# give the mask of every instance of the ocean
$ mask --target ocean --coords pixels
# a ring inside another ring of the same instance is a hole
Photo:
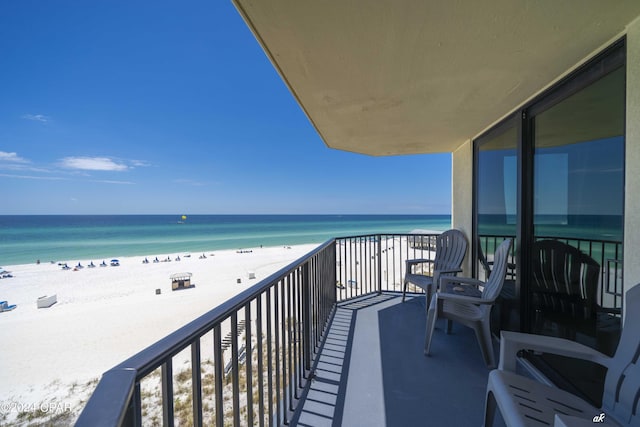
[[[534,236],[539,237],[585,239],[621,242],[623,237],[623,227],[624,219],[622,215],[536,215],[534,219]],[[516,216],[480,214],[478,221],[478,230],[481,235],[516,235]]]
[[[451,215],[190,215],[183,221],[180,215],[0,215],[0,266],[54,261],[101,260],[129,256],[170,254],[186,252],[203,252],[216,250],[315,243],[319,244],[333,237],[339,237],[381,233],[407,233],[415,229],[443,231],[451,227]]]

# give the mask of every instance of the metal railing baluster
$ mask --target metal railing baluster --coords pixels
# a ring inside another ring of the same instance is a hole
[[[167,427],[172,427],[174,424],[173,378],[172,359],[170,358],[162,364],[161,373],[163,412],[163,425]]]
[[[273,410],[274,401],[273,400],[273,376],[272,353],[272,311],[273,307],[271,301],[271,290],[274,288],[270,288],[266,290],[267,324],[267,368],[268,414],[268,425],[273,426],[274,417]]]
[[[246,375],[247,417],[247,422],[251,427],[254,423],[253,398],[253,378],[252,359],[253,355],[252,334],[251,303],[249,301],[245,306],[245,365]]]
[[[264,417],[265,413],[264,408],[264,399],[263,356],[263,344],[262,321],[263,312],[262,309],[262,301],[261,294],[258,294],[256,298],[256,337],[257,343],[256,347],[257,357],[257,371],[258,380],[257,384],[258,390],[258,408],[259,426],[264,427]]]
[[[217,427],[224,427],[223,385],[224,377],[224,364],[221,339],[221,328],[220,324],[214,325],[214,340],[213,344],[214,350],[214,362],[215,396],[215,418]]]
[[[192,381],[192,393],[193,415],[193,424],[199,427],[203,425],[202,402],[202,384],[201,365],[200,340],[198,339],[191,344],[191,359]]]
[[[280,318],[279,313],[280,305],[278,293],[278,289],[281,284],[280,280],[274,288],[274,293],[273,297],[274,305],[274,330],[275,352],[275,380],[276,384],[275,388],[276,398],[276,415],[277,425],[281,425],[282,421],[281,406],[281,390],[280,355],[280,335],[279,330]]]
[[[233,414],[233,426],[238,427],[240,423],[239,400],[239,380],[238,357],[238,336],[237,313],[234,311],[231,315],[231,358],[232,392]]]

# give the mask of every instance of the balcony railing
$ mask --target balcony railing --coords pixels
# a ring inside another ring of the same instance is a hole
[[[371,235],[332,239],[305,256],[166,337],[105,373],[77,421],[80,426],[156,425],[161,423],[166,426],[181,425],[281,425],[289,422],[297,406],[302,391],[312,376],[312,365],[329,319],[337,301],[384,290],[400,290],[404,261],[409,257],[425,257],[434,249],[435,235]]]
[[[337,302],[371,294],[402,290],[406,259],[434,257],[436,234],[377,234],[331,239],[298,260],[224,303],[103,374],[102,378],[77,421],[79,426],[202,425],[228,426],[249,425],[269,426],[287,424],[293,419],[304,391],[314,377],[313,367],[330,320],[335,312]],[[490,241],[484,240],[485,251],[492,253]]]

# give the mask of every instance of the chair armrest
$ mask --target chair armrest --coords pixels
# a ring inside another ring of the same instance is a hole
[[[422,263],[433,263],[434,261],[435,260],[427,259],[407,259],[405,261],[408,267],[414,265]]]
[[[580,359],[594,362],[606,367],[609,367],[612,358],[603,354],[592,348],[576,342],[561,338],[507,331],[502,331],[500,345],[500,360],[498,369],[508,371],[515,372],[516,366],[517,353],[521,350],[532,350],[537,352],[548,353]]]
[[[493,304],[493,300],[486,300],[476,297],[463,295],[459,295],[450,293],[437,292],[435,296],[434,300],[447,300],[457,302],[465,303],[469,303],[478,305],[480,304],[489,305]]]
[[[440,286],[444,285],[447,283],[459,283],[472,286],[477,287],[485,285],[485,282],[476,279],[463,277],[448,276],[444,276],[440,278]]]
[[[444,273],[457,273],[462,272],[462,269],[458,267],[448,267],[450,268],[445,268],[434,270],[436,271],[440,274],[442,275]]]
[[[406,265],[406,270],[407,274],[414,274],[413,271],[413,266],[414,266],[418,264],[428,263],[433,264],[435,260],[427,259],[407,259],[406,261],[405,259]]]

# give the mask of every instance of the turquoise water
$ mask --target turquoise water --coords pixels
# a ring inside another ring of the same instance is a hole
[[[97,216],[91,215],[71,216],[63,215],[41,216],[0,216],[0,266],[31,263],[37,260],[48,261],[83,259],[106,259],[114,257],[182,252],[193,252],[266,246],[292,245],[310,243],[321,243],[333,237],[337,237],[378,233],[407,233],[414,229],[445,230],[451,227],[450,215],[191,215],[181,224],[181,215],[119,215]]]

